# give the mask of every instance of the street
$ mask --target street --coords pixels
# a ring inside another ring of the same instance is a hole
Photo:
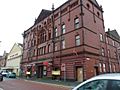
[[[14,79],[4,78],[4,81],[0,82],[0,90],[71,90],[67,87],[61,86],[51,84],[36,82],[25,80],[21,79],[23,80],[19,79]]]

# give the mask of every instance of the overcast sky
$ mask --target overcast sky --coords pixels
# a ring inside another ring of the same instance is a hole
[[[0,32],[1,30],[0,37],[0,41],[3,41],[0,44],[0,55],[3,55],[4,50],[6,50],[9,54],[9,52],[14,44],[15,43],[21,43],[23,42],[22,33],[34,24],[35,17],[36,19],[40,13],[42,9],[46,9],[51,10],[52,3],[54,3],[55,7],[56,8],[61,5],[68,0],[0,0]],[[108,27],[109,28],[113,30],[114,29],[116,29],[120,35],[120,29],[119,31],[120,25],[120,10],[119,12],[120,4],[120,0],[97,0],[100,6],[101,5],[102,5],[104,12],[104,14],[105,28],[107,32]]]

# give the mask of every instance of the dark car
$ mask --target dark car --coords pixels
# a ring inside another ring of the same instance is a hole
[[[16,78],[16,73],[12,72],[7,72],[9,73],[5,76],[8,78]]]
[[[3,81],[3,76],[0,72],[0,81]]]

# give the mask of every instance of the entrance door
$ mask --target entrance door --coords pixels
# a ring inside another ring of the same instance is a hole
[[[98,67],[94,67],[94,74],[95,76],[99,74]]]
[[[82,82],[83,80],[83,68],[79,67],[78,69],[77,67],[77,80],[78,82]]]
[[[38,78],[42,78],[43,74],[43,66],[38,66],[38,72],[37,76]]]

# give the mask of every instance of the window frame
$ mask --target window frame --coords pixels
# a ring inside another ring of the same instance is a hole
[[[75,38],[75,46],[79,46],[81,44],[80,40],[80,36],[78,35],[76,35]],[[77,37],[78,37],[78,38],[77,39]]]
[[[57,26],[54,31],[54,37],[57,37],[58,35],[58,31]]]
[[[105,49],[102,47],[101,51],[101,55],[104,56],[105,56]]]
[[[66,25],[64,24],[63,23],[61,27],[62,31],[62,34],[65,34],[66,32]]]
[[[61,48],[64,49],[65,49],[65,40],[62,40],[61,43]]]
[[[74,28],[77,29],[80,27],[80,21],[78,17],[77,16],[74,20]]]
[[[101,34],[100,32],[100,41],[103,42],[104,41],[103,36],[102,32]]]

